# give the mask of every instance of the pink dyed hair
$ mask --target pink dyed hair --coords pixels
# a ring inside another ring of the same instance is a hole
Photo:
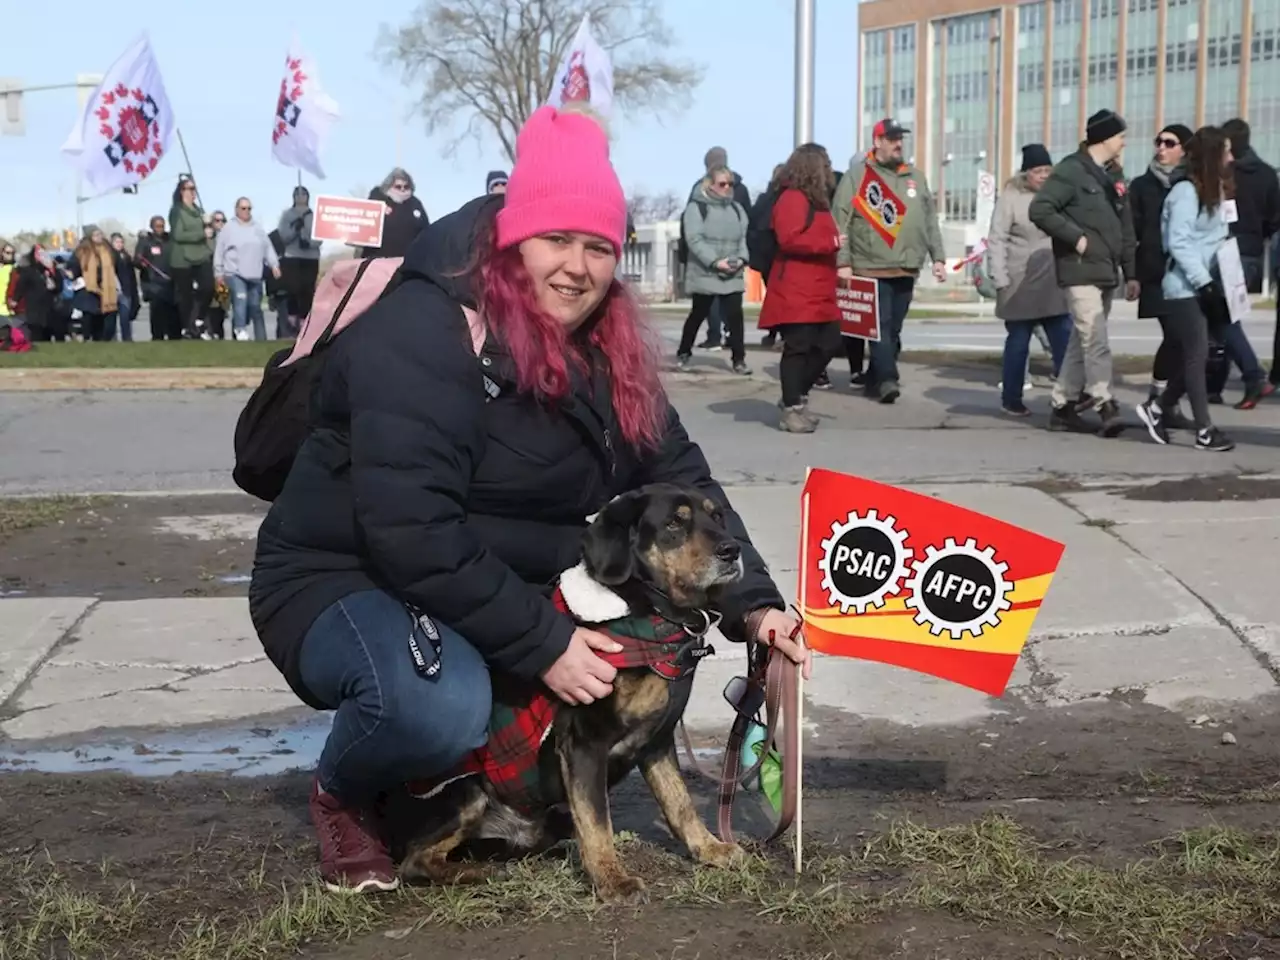
[[[559,321],[541,310],[532,280],[525,268],[518,245],[500,251],[491,231],[488,244],[482,242],[475,287],[480,314],[500,338],[515,361],[518,389],[546,402],[563,399],[571,392],[570,363],[585,373],[588,369],[587,355],[582,348],[584,340],[597,347],[607,360],[613,407],[624,440],[637,451],[658,447],[665,425],[666,397],[659,378],[659,351],[655,336],[644,320],[639,305],[625,285],[615,278],[601,303],[584,324],[570,335]]]

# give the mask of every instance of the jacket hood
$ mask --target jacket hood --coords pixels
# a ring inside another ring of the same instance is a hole
[[[693,199],[695,200],[718,206],[730,206],[734,201],[734,196],[731,194],[727,196],[720,196],[710,192],[707,188],[705,180],[696,188]]]
[[[377,189],[385,196],[394,181],[398,178],[402,178],[409,185],[411,193],[416,194],[416,184],[411,175],[401,167],[394,167],[381,182]]]
[[[481,234],[492,227],[494,217],[505,201],[505,195],[495,194],[475,198],[455,211],[431,223],[421,230],[408,249],[401,268],[405,274],[424,278],[442,289],[456,302],[474,309],[475,303],[467,271],[471,264],[476,244]]]
[[[1263,165],[1261,159],[1250,147],[1239,153],[1234,154],[1234,159],[1233,164],[1234,168],[1244,173],[1249,174],[1259,171]]]
[[[1009,190],[1026,193],[1033,192],[1029,184],[1027,176],[1025,172],[1019,172],[1010,177],[1004,186],[1004,189]]]
[[[1170,187],[1183,180],[1188,179],[1187,167],[1185,163],[1180,163],[1169,172],[1168,183]]]

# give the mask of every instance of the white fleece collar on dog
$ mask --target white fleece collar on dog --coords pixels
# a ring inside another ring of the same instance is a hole
[[[625,617],[631,612],[625,600],[614,591],[594,580],[588,573],[582,562],[565,571],[559,576],[559,585],[565,604],[578,620],[588,623],[600,623]]]

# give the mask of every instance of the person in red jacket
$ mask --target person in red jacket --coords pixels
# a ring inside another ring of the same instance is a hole
[[[840,348],[839,311],[836,300],[837,256],[842,240],[829,204],[836,178],[826,149],[810,142],[797,147],[788,160],[779,180],[781,191],[774,205],[770,222],[778,247],[768,278],[759,324],[765,330],[779,329],[784,345],[780,362],[781,400],[780,430],[794,433],[813,433],[819,421],[807,410],[808,394],[829,361]]]

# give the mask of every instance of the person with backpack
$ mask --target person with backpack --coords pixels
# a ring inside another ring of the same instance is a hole
[[[807,408],[808,394],[840,345],[839,310],[836,297],[837,277],[837,255],[842,242],[830,205],[835,177],[827,151],[819,144],[805,143],[792,152],[779,178],[768,226],[776,248],[768,265],[766,292],[759,323],[766,329],[779,329],[784,345],[779,367],[781,390],[779,429],[793,433],[813,433],[819,421]]]
[[[692,184],[688,203],[699,200],[706,177],[711,175],[712,169],[729,166],[727,152],[724,147],[714,146],[706,152],[704,159],[705,174]],[[707,319],[707,338],[698,345],[698,349],[715,350],[723,349],[723,317],[718,303],[713,303]],[[733,199],[746,211],[753,209],[749,191],[738,172],[733,172]],[[683,270],[686,280],[688,273],[688,245],[684,222],[682,218],[677,247],[677,261]],[[686,285],[685,294],[689,292]]]
[[[833,205],[839,230],[847,239],[839,257],[841,277],[863,276],[876,279],[880,340],[871,343],[864,391],[884,404],[894,403],[900,394],[897,358],[901,348],[901,332],[921,269],[928,260],[937,283],[946,281],[945,256],[934,197],[923,172],[905,160],[903,142],[909,131],[891,118],[884,118],[873,127],[873,150],[855,157],[841,181]]]
[[[682,370],[690,364],[696,334],[714,307],[719,309],[727,334],[733,372],[744,376],[752,373],[745,361],[743,299],[748,252],[746,241],[748,214],[734,198],[733,173],[727,166],[719,166],[709,173],[698,196],[688,204],[681,221],[689,250],[684,290],[692,296],[692,306],[686,319],[677,353],[677,366]]]
[[[810,654],[791,632],[800,628],[697,444],[691,440],[664,391],[643,310],[614,272],[623,247],[626,205],[603,128],[585,105],[535,110],[518,135],[506,196],[479,196],[423,230],[379,299],[329,342],[314,373],[314,418],[260,530],[249,594],[251,616],[268,656],[305,704],[335,713],[311,790],[309,807],[320,845],[321,877],[330,889],[363,892],[394,889],[398,878],[374,809],[379,797],[411,780],[438,777],[487,740],[494,681],[501,676],[544,685],[560,701],[586,705],[610,694],[615,671],[596,651],[617,651],[616,643],[562,614],[551,597],[560,575],[581,562],[587,518],[650,483],[671,483],[694,489],[717,504],[740,552],[743,575],[715,603],[719,629],[730,640],[770,643],[811,673]]]

